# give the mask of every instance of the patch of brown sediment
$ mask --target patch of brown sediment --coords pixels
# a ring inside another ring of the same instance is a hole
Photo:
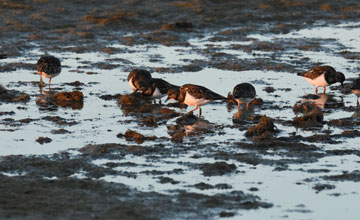
[[[184,21],[182,22],[177,22],[170,24],[166,24],[161,27],[161,30],[168,30],[185,31],[192,31],[193,25],[193,23],[191,22]]]
[[[107,12],[100,12],[96,10],[89,15],[84,15],[86,16],[82,17],[83,20],[88,22],[97,24],[101,26],[117,25],[121,23],[130,19],[133,19],[137,17],[137,13],[133,11],[126,11],[121,9],[114,12],[105,11]]]
[[[59,125],[63,126],[61,125],[71,126],[79,123],[75,121],[70,121],[65,119],[58,116],[46,116],[41,119],[45,120],[50,121],[58,125]]]
[[[301,113],[305,114],[309,113],[313,111],[321,111],[321,109],[316,105],[312,102],[305,102],[300,104],[296,103],[295,103],[294,107],[293,105],[293,110],[295,114]]]
[[[129,130],[126,131],[125,134],[120,133],[116,136],[119,138],[126,137],[124,138],[128,141],[134,141],[138,144],[142,144],[145,140],[155,140],[156,138],[157,137],[153,136],[146,137],[143,135],[135,131],[129,129]]]
[[[329,120],[328,123],[329,126],[338,127],[354,128],[354,126],[360,126],[360,121],[355,118],[343,118],[341,119],[337,119]]]
[[[297,117],[296,116],[293,122],[294,126],[300,127],[304,127],[320,125],[323,120],[323,113],[320,111],[313,111],[303,116]]]
[[[203,175],[206,176],[219,176],[233,172],[236,170],[236,166],[233,164],[229,164],[225,162],[217,162],[213,163],[208,163],[201,165],[201,170],[203,171]]]
[[[303,116],[296,116],[293,121],[293,125],[297,127],[310,127],[320,125],[323,121],[324,116],[322,111],[321,108],[314,103],[309,101],[310,102],[305,102],[300,104],[300,106],[297,102],[293,107],[293,111],[297,114],[302,112]]]
[[[85,84],[79,81],[75,81],[70,83],[65,83],[65,85],[67,85],[75,87],[80,87],[85,85]]]
[[[135,93],[130,94],[122,95],[118,98],[117,103],[122,106],[134,106],[138,107],[143,105],[147,103],[148,100],[144,100],[144,98],[141,94]]]
[[[53,95],[52,99],[54,104],[58,106],[65,107],[70,107],[73,109],[82,109],[84,104],[83,101],[83,93],[79,91],[75,91],[71,92],[60,92]]]
[[[28,94],[20,92],[21,91],[12,90],[8,90],[6,89],[2,86],[0,86],[0,102],[11,103],[16,103],[20,102],[25,103],[29,101],[30,100],[30,96]]]
[[[343,174],[337,175],[323,176],[323,179],[333,181],[347,181],[360,182],[360,171],[356,170],[357,171],[349,172],[344,172]]]
[[[177,143],[182,143],[184,139],[185,133],[183,129],[179,130],[176,131],[178,132],[173,133],[171,137],[171,141]],[[175,131],[176,127],[169,126],[168,129],[169,130],[171,131],[173,128]]]
[[[40,137],[36,139],[36,142],[40,143],[42,145],[46,143],[48,143],[52,142],[52,139],[47,137]]]
[[[272,135],[275,131],[275,126],[272,119],[268,117],[265,115],[263,115],[260,120],[258,124],[255,126],[250,127],[246,133],[245,132],[245,136],[250,137],[259,136],[261,135],[272,136]]]

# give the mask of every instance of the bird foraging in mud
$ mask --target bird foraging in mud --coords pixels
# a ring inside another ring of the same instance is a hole
[[[147,88],[143,91],[142,92],[143,95],[148,96],[155,100],[158,99],[160,100],[160,105],[161,103],[161,98],[167,95],[167,92],[171,89],[178,89],[181,87],[172,84],[162,79],[156,78],[152,78],[149,82],[149,84]]]
[[[308,82],[316,87],[315,92],[318,93],[318,87],[323,87],[324,89],[324,95],[326,91],[326,86],[333,84],[337,82],[340,82],[342,87],[343,87],[343,82],[345,81],[345,77],[343,73],[339,72],[336,71],[333,67],[329,66],[317,66],[308,71],[296,74],[303,77],[305,77]]]
[[[42,76],[49,78],[49,89],[50,87],[52,78],[53,78],[59,75],[61,71],[61,64],[59,59],[55,57],[50,55],[45,55],[47,56],[42,56],[38,61],[36,65],[36,69],[38,73],[40,76],[40,87],[44,87],[43,86]]]
[[[183,103],[187,105],[196,106],[194,110],[189,111],[192,112],[198,109],[199,109],[199,115],[201,116],[202,111],[200,106],[204,105],[212,101],[217,100],[226,100],[226,98],[202,86],[191,84],[185,84],[179,88],[171,89],[168,92],[166,101],[170,99],[172,100],[176,100]]]
[[[134,93],[135,92],[141,92],[141,93],[149,87],[150,81],[152,78],[152,77],[149,71],[142,69],[135,69],[131,71],[128,76],[127,79]]]
[[[351,89],[353,93],[357,96],[357,106],[359,106],[359,102],[360,90],[360,77],[359,79],[355,79],[352,84]]]
[[[240,83],[235,86],[232,93],[232,96],[234,99],[238,104],[238,109],[240,109],[240,105],[246,103],[246,109],[248,109],[249,103],[252,99],[254,99],[256,95],[256,91],[254,86],[249,83]]]

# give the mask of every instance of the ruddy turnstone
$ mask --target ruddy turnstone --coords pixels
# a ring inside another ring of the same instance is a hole
[[[360,77],[359,79],[355,79],[352,84],[351,89],[353,93],[357,96],[357,106],[359,106],[359,100],[358,100],[360,96]]]
[[[340,82],[343,87],[343,82],[345,81],[345,77],[343,73],[339,72],[336,71],[333,67],[329,66],[317,66],[308,71],[296,74],[303,77],[305,77],[308,82],[316,87],[315,91],[317,95],[318,89],[318,87],[324,87],[324,94],[326,91],[326,86],[333,84],[337,82]]]
[[[45,55],[47,56],[42,56],[38,61],[36,67],[36,69],[40,76],[40,87],[44,86],[43,85],[42,76],[49,78],[49,87],[50,89],[51,79],[59,75],[61,71],[61,64],[59,59],[55,57],[50,55]]]
[[[238,109],[240,109],[240,104],[242,104],[246,103],[246,109],[248,109],[249,102],[253,99],[254,99],[256,95],[256,91],[254,87],[254,86],[249,83],[241,83],[239,84],[238,84],[234,87],[232,95],[235,100],[238,104]]]
[[[176,89],[169,89],[168,94],[167,92],[168,97],[167,97],[166,101],[170,99],[172,100],[176,100],[183,103],[187,105],[195,106],[197,107],[189,112],[192,112],[196,110],[199,109],[199,114],[200,116],[202,112],[200,106],[204,105],[214,100],[226,100],[226,98],[202,86],[191,84],[186,84]]]
[[[158,78],[152,78],[149,82],[149,84],[147,88],[141,92],[143,95],[148,96],[155,100],[158,99],[160,99],[167,95],[168,90],[173,89],[178,89],[181,87],[172,84],[162,79]],[[160,104],[161,102],[161,100],[160,100]]]
[[[142,92],[149,87],[149,84],[152,77],[149,71],[142,69],[135,69],[131,71],[128,76],[127,79],[133,91],[135,92],[139,91]]]

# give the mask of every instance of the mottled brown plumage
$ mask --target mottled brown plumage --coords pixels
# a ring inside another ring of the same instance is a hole
[[[40,76],[40,87],[44,86],[43,85],[42,76],[49,78],[49,86],[50,88],[51,80],[51,79],[59,75],[61,71],[61,64],[59,59],[53,56],[47,55],[46,56],[42,56],[38,61],[36,65],[36,69]]]
[[[200,106],[204,105],[214,100],[226,100],[226,98],[202,86],[191,84],[186,84],[182,86],[181,85],[180,89],[170,89],[167,94],[168,96],[167,100],[169,99],[176,100],[185,104],[188,105],[196,106],[197,107],[189,112],[192,112],[200,108],[200,116],[201,114],[201,110]]]
[[[148,96],[154,99],[160,99],[166,95],[170,89],[178,89],[181,87],[172,84],[162,79],[156,78],[152,78],[149,83],[148,87],[142,92],[143,95]]]
[[[238,84],[234,87],[232,95],[235,100],[238,104],[238,108],[240,109],[240,104],[246,103],[246,108],[248,108],[248,102],[255,98],[256,94],[256,90],[255,90],[254,86],[249,83],[241,83],[239,84]]]
[[[149,87],[149,84],[152,77],[149,71],[141,69],[135,69],[131,71],[128,76],[127,79],[130,85],[134,92],[140,91],[141,93]]]
[[[300,73],[298,73],[298,75],[306,78],[308,82],[316,87],[315,91],[316,91],[317,94],[317,88],[319,87],[323,87],[324,89],[324,94],[326,91],[326,86],[333,84],[337,82],[340,82],[343,87],[343,82],[345,81],[345,77],[343,73],[339,72],[336,71],[333,67],[329,66],[317,66],[308,71]]]

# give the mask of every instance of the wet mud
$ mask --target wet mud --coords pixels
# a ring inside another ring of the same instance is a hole
[[[262,1],[185,1],[122,1],[118,3],[108,0],[102,2],[81,0],[69,1],[38,0],[34,1],[0,1],[0,75],[24,70],[35,79],[29,81],[15,76],[8,84],[0,85],[0,132],[16,132],[27,126],[45,127],[49,132],[32,138],[26,145],[30,148],[35,145],[46,148],[63,137],[78,135],[74,127],[84,125],[83,133],[89,133],[98,127],[89,125],[89,121],[110,121],[108,129],[89,135],[99,138],[102,143],[90,140],[71,144],[58,153],[45,155],[5,155],[0,157],[0,219],[213,219],[246,216],[248,210],[269,210],[280,206],[274,201],[257,196],[264,188],[259,181],[251,180],[245,191],[238,190],[230,178],[248,174],[259,167],[269,167],[272,172],[282,173],[295,171],[312,175],[292,185],[308,185],[315,194],[330,193],[331,198],[342,195],[334,192],[342,182],[358,183],[360,175],[357,170],[344,171],[340,174],[329,173],[331,167],[311,168],[307,166],[334,157],[355,157],[359,164],[360,148],[344,149],[338,146],[360,137],[360,109],[353,104],[345,103],[341,96],[351,95],[350,83],[353,78],[346,79],[345,88],[333,84],[328,95],[316,94],[300,95],[297,103],[282,102],[283,106],[266,98],[293,91],[290,85],[280,88],[274,83],[265,82],[273,76],[251,82],[262,86],[266,96],[254,99],[247,108],[237,109],[237,104],[230,95],[226,103],[214,103],[215,109],[223,105],[232,116],[229,123],[217,123],[214,118],[188,113],[191,109],[180,103],[158,103],[138,93],[111,92],[106,91],[107,84],[98,91],[90,91],[98,82],[77,80],[77,74],[92,77],[105,76],[111,71],[128,72],[134,68],[145,68],[153,73],[168,74],[198,73],[205,69],[236,71],[254,70],[296,73],[324,63],[299,53],[320,52],[335,54],[350,62],[358,62],[360,54],[330,38],[278,38],[268,41],[255,38],[250,35],[287,34],[300,29],[333,25],[348,22],[358,22],[360,5],[358,1]],[[38,89],[34,64],[28,62],[47,52],[75,54],[79,62],[75,66],[69,62],[63,66],[75,78],[66,83],[57,84],[52,88]],[[149,49],[154,45],[173,46],[199,54],[202,58],[188,58],[172,65],[164,65],[165,55],[154,54],[149,61],[155,65],[136,63],[120,55],[136,53],[134,47],[141,46]],[[145,178],[163,186],[176,186],[165,192],[153,189],[143,191],[126,181],[133,180],[143,183]],[[77,117],[82,110],[92,108],[97,103],[89,101],[91,96],[104,103],[102,109],[83,120]],[[220,42],[231,42],[226,48],[244,54],[252,54],[252,59],[241,59],[235,54],[224,52]],[[31,102],[36,103],[37,111],[50,114],[35,118],[25,112]],[[105,55],[103,60],[86,60],[80,57],[89,52]],[[194,47],[188,42],[193,39],[202,39],[212,33],[203,47]],[[196,173],[195,180],[187,182],[181,178],[188,172]],[[117,112],[109,118],[103,118],[102,111],[115,108]],[[236,138],[216,138],[226,136],[228,131],[240,133]],[[292,112],[293,118],[282,117],[281,112]],[[109,181],[109,177],[121,177],[123,182]],[[329,114],[339,113],[345,115],[335,118],[328,118]],[[300,204],[296,212],[310,212]],[[107,142],[105,133],[110,133],[115,139]],[[19,137],[12,145],[25,142],[24,137]],[[323,44],[330,44],[337,48],[332,51]],[[354,73],[360,71],[359,66],[348,71]],[[268,112],[279,112],[277,116],[268,116]],[[19,91],[20,86],[26,86],[28,91]],[[203,181],[218,177],[214,183]],[[151,131],[155,129],[163,129],[161,134]],[[177,159],[186,154],[187,160]],[[138,162],[130,158],[142,158]],[[335,146],[330,149],[323,146]]]

